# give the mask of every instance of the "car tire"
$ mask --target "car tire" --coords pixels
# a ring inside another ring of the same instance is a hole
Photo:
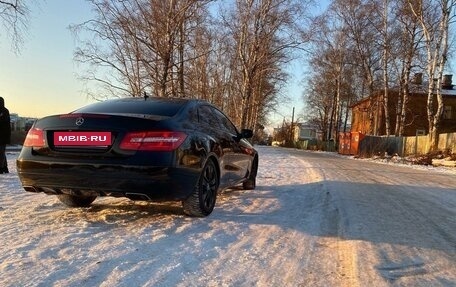
[[[256,156],[252,164],[252,169],[249,176],[247,180],[243,182],[243,189],[246,190],[254,190],[256,187],[256,179],[258,167],[258,159]]]
[[[87,207],[98,197],[96,196],[79,196],[67,194],[58,194],[57,196],[60,201],[66,205],[70,207]]]
[[[248,179],[247,180],[243,182],[243,189],[246,190],[254,190],[256,187],[256,180],[255,178],[251,179],[250,178]]]
[[[214,209],[219,185],[219,176],[215,164],[213,160],[208,160],[203,169],[197,184],[194,189],[193,193],[186,199],[182,202],[183,206],[184,213],[190,216],[199,217],[204,217],[209,215]]]

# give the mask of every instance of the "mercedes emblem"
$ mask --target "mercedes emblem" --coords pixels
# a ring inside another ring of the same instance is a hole
[[[76,119],[76,124],[77,126],[81,126],[84,122],[84,119],[81,117],[80,117]]]

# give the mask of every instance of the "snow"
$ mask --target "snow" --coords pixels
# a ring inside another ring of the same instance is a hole
[[[0,286],[456,286],[456,178],[452,169],[427,168],[423,170],[391,163],[380,165],[374,162],[343,157],[332,154],[300,151],[269,147],[259,147],[260,165],[256,189],[251,191],[236,189],[225,191],[219,197],[214,212],[207,218],[190,218],[183,214],[180,203],[163,203],[133,202],[127,199],[99,198],[88,208],[66,208],[54,196],[24,192],[20,185],[14,164],[19,152],[7,152],[10,173],[0,176]]]
[[[454,174],[456,175],[456,168],[451,165],[449,160],[441,160],[448,164],[432,165],[425,165],[415,164],[413,160],[403,158],[398,156],[388,157],[387,158],[383,157],[361,158],[356,158],[353,156],[349,156],[339,155],[345,157],[352,159],[360,160],[369,161],[381,164],[392,165],[396,165],[411,168],[417,170],[432,172],[437,172],[441,173]]]

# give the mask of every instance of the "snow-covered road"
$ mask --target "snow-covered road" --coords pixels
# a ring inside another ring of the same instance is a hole
[[[184,216],[179,203],[163,204],[130,201],[126,199],[105,198],[96,200],[90,208],[67,209],[53,196],[27,193],[21,189],[14,164],[17,153],[8,153],[10,174],[0,176],[0,286],[299,286],[456,286],[456,174],[355,160],[330,154],[259,146],[260,162],[257,189],[253,191],[229,190],[220,195],[215,211],[208,218],[191,218]]]

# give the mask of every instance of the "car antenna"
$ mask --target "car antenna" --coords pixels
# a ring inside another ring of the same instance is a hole
[[[149,97],[145,91],[144,92],[144,100],[146,101]]]

